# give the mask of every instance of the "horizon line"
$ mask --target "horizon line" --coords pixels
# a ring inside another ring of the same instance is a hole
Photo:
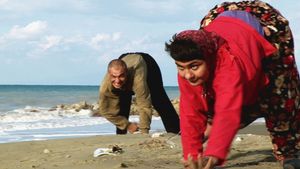
[[[90,85],[84,84],[0,84],[0,86],[101,86],[99,85],[94,85],[88,84]],[[178,87],[178,85],[164,85],[164,87]]]

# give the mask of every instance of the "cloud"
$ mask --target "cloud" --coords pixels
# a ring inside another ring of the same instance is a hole
[[[57,45],[62,41],[62,37],[60,36],[46,36],[45,38],[45,42],[42,43],[38,46],[40,47],[44,50],[46,50],[52,47]]]
[[[57,11],[87,11],[93,7],[91,3],[89,1],[85,1],[77,0],[78,1],[70,0],[44,0],[40,1],[32,0],[26,0],[26,2],[17,0],[0,0],[0,9],[20,14],[25,12],[30,13],[36,11],[45,11],[50,9],[54,9]]]
[[[184,4],[188,4],[184,1],[176,1],[172,0],[166,1],[157,1],[141,0],[137,0],[132,3],[132,4],[135,9],[142,9],[143,13],[153,14],[158,14],[158,15],[162,13],[158,13],[156,12],[159,11],[169,14],[173,14],[184,9]]]
[[[26,39],[34,37],[40,34],[46,30],[47,26],[47,22],[37,20],[39,21],[36,21],[32,22],[27,25],[23,27],[22,27],[18,25],[13,26],[13,27],[9,32],[7,36],[8,38],[17,39]]]
[[[217,0],[203,1],[195,1],[175,0],[166,0],[162,1],[152,0],[133,0],[128,2],[122,1],[120,7],[115,7],[120,10],[113,9],[113,14],[123,19],[134,20],[134,21],[154,23],[155,22],[169,22],[167,23],[176,22],[174,23],[183,22],[189,22],[192,20],[198,19],[204,14],[201,14],[206,12],[217,4]],[[111,10],[111,8],[107,8],[106,10]]]
[[[145,34],[144,36],[134,37],[128,37],[126,36],[116,42],[110,43],[108,45],[102,44],[101,49],[101,51],[98,50],[97,61],[97,63],[102,64],[107,62],[112,59],[116,58],[122,54],[124,53],[133,52],[145,52],[151,54],[155,53],[156,49],[161,47],[162,49],[163,47],[162,43],[158,40],[160,39],[156,39],[157,37],[150,35]],[[159,54],[156,55],[159,56]]]
[[[116,32],[116,33],[109,34],[99,33],[101,34],[96,34],[95,36],[91,38],[90,45],[95,49],[99,49],[102,43],[107,42],[113,42],[119,40],[121,38],[121,34],[120,32]]]
[[[0,0],[0,6],[6,5],[5,4],[9,1],[7,0]]]
[[[71,37],[69,37],[64,39],[64,43],[70,43],[68,44],[72,43],[75,43],[82,44],[86,42],[86,41],[82,35],[75,35]]]

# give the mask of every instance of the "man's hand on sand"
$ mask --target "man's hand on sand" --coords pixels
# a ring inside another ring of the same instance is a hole
[[[216,165],[218,161],[217,158],[213,157],[204,157],[204,158],[199,155],[198,154],[198,159],[197,161],[193,160],[192,156],[190,154],[187,161],[183,160],[182,162],[184,166],[184,169],[213,169]]]
[[[137,123],[131,123],[131,121],[127,127],[127,131],[132,134],[133,133],[137,131],[138,131],[139,128]]]

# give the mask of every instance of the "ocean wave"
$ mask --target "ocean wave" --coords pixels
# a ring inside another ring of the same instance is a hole
[[[23,109],[17,109],[12,111],[6,112],[0,115],[0,123],[22,122],[36,122],[46,120],[60,119],[68,117],[81,117],[79,116],[85,117],[89,117],[91,113],[91,110],[85,110],[83,109],[79,111],[74,110],[76,109],[71,109],[67,110],[59,108],[51,109],[36,107],[27,106]]]
[[[6,112],[0,115],[0,132],[11,131],[25,130],[38,129],[42,129],[49,128],[47,129],[60,128],[71,127],[84,126],[97,125],[105,123],[110,123],[102,117],[91,117],[91,110],[87,109],[79,109],[81,110],[73,109],[65,109],[58,107],[49,109],[47,108],[27,106],[23,109],[17,109],[12,111]]]
[[[99,125],[103,124],[110,123],[109,121],[102,117],[91,117],[91,110],[87,109],[82,109],[78,111],[74,109],[68,109],[54,108],[50,109],[38,107],[27,106],[23,109],[17,109],[0,115],[0,135],[2,135],[8,131],[32,130],[39,129],[50,129],[72,127],[88,126]],[[133,122],[138,122],[139,120],[138,116],[131,116],[130,119]],[[157,120],[157,117],[153,118]]]

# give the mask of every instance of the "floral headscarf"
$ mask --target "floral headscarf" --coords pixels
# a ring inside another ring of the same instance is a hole
[[[211,60],[211,57],[214,57],[218,49],[221,45],[225,43],[225,40],[213,32],[209,32],[203,29],[199,29],[201,30],[186,30],[181,32],[176,35],[176,39],[181,40],[191,40],[195,43],[196,43],[199,48],[202,52],[206,60]]]

